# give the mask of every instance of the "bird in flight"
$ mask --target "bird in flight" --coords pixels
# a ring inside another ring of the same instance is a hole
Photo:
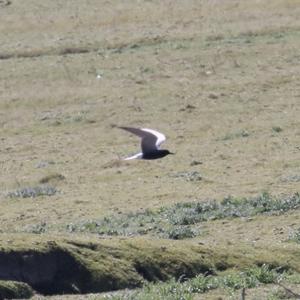
[[[138,153],[134,155],[124,159],[124,160],[139,159],[143,159],[147,160],[158,159],[170,154],[175,154],[167,150],[158,148],[160,147],[160,146],[166,139],[165,135],[155,130],[151,129],[141,128],[142,129],[137,128],[127,127],[118,127],[124,130],[128,131],[140,137],[141,139],[141,146],[142,152]]]

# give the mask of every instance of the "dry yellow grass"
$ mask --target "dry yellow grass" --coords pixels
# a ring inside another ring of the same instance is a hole
[[[37,201],[2,201],[2,210],[5,224],[23,224],[15,221],[20,214],[25,214],[25,223],[44,217],[45,210],[47,222],[56,222],[59,217],[69,220],[109,213],[115,210],[127,210],[164,205],[196,198],[220,198],[226,195],[252,195],[265,190],[275,194],[295,192],[299,189],[299,182],[284,182],[279,178],[299,173],[299,109],[297,51],[299,44],[298,20],[294,17],[299,6],[282,1],[247,4],[232,1],[216,5],[210,1],[161,4],[154,2],[123,4],[88,2],[85,10],[70,1],[60,8],[57,2],[34,6],[36,1],[16,2],[2,9],[2,15],[16,29],[9,33],[10,43],[5,41],[6,35],[3,28],[1,37],[3,53],[46,51],[44,56],[1,60],[2,95],[0,100],[2,129],[1,184],[3,192],[22,186],[33,184],[52,173],[62,174],[67,179],[60,184],[61,195],[38,201],[38,210],[34,209]],[[176,157],[154,162],[136,162],[104,168],[112,161],[137,149],[138,141],[134,137],[129,145],[127,135],[110,126],[114,124],[155,127],[168,135],[168,147],[177,152]],[[205,179],[197,184],[173,179],[169,174],[192,169],[199,170]],[[70,46],[97,49],[87,53],[68,55],[58,55],[59,50]],[[70,35],[67,27],[76,24],[81,28],[73,28],[74,37],[71,44],[66,40]],[[101,22],[112,32],[108,38],[97,22]],[[25,44],[7,46],[21,36]],[[194,168],[189,165],[195,159],[204,163]],[[43,161],[53,162],[45,168],[36,168]],[[276,133],[271,129],[276,126],[282,128],[282,132]],[[16,13],[23,11],[23,19],[17,18]],[[46,46],[40,36],[53,45]],[[58,43],[51,35],[62,38]],[[110,43],[102,43],[102,39],[108,39]],[[250,136],[238,135],[244,131]],[[52,26],[47,23],[56,18]],[[128,27],[136,27],[133,33]],[[148,21],[146,14],[152,15]],[[196,107],[189,110],[188,105]],[[97,80],[97,74],[103,77]],[[31,36],[24,37],[24,32]]]
[[[60,1],[14,0],[11,4],[0,8],[0,145],[0,224],[2,233],[20,232],[26,226],[43,222],[50,224],[65,224],[123,212],[136,211],[170,205],[177,202],[221,198],[228,195],[251,196],[266,191],[274,195],[291,194],[300,190],[300,181],[296,179],[300,172],[300,93],[299,89],[300,1],[285,0],[263,1],[124,1]],[[255,218],[249,223],[239,220],[222,222],[206,223],[210,234],[202,240],[209,245],[252,244],[260,227],[265,229],[257,243],[261,246],[278,242],[274,227],[283,228],[282,241],[287,237],[289,228],[294,228],[299,220],[297,213],[279,217]],[[118,162],[119,158],[137,150],[138,140],[116,129],[114,125],[153,127],[165,133],[168,138],[166,146],[177,155],[153,162]],[[50,181],[60,192],[50,197],[11,199],[6,197],[6,193],[21,187],[37,185],[42,179],[56,177]],[[177,172],[198,171],[204,178],[194,183],[174,176]],[[193,161],[201,161],[199,165],[190,166]]]

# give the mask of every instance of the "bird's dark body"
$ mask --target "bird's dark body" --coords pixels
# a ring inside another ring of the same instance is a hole
[[[161,133],[152,129],[140,128],[127,127],[121,126],[123,127],[118,127],[125,130],[140,137],[141,139],[141,146],[142,152],[127,158],[124,160],[139,159],[150,160],[159,159],[164,157],[170,154],[175,154],[165,149],[159,149],[160,144],[166,140],[166,137]]]
[[[147,153],[143,153],[142,159],[149,160],[158,159],[163,157],[169,154],[174,154],[172,153],[168,150],[164,150],[162,149],[163,150],[158,150],[151,152]]]

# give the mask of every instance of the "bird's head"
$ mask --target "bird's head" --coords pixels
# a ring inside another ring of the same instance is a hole
[[[160,151],[164,151],[163,152],[165,156],[168,155],[174,155],[175,153],[168,151],[170,150],[162,150]]]

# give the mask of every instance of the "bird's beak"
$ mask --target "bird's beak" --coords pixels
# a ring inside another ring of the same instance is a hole
[[[176,154],[172,152],[168,152],[170,153],[169,154],[174,155]]]

